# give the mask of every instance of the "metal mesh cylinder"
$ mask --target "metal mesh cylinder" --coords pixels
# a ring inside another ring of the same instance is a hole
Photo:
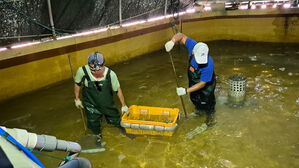
[[[246,78],[242,76],[231,76],[229,79],[229,83],[230,87],[229,92],[229,99],[231,103],[241,103],[245,100],[245,96],[246,90],[245,91],[246,85]]]

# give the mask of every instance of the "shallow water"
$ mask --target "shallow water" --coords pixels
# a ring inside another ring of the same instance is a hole
[[[262,167],[273,168],[288,168],[299,167],[299,57],[299,44],[248,43],[231,41],[219,41],[208,43],[210,47],[210,53],[215,63],[215,70],[217,78],[216,98],[217,96],[216,113],[217,124],[206,131],[187,140],[186,135],[204,122],[206,116],[195,116],[193,106],[188,97],[184,96],[184,102],[189,116],[187,120],[182,113],[178,128],[172,137],[162,137],[140,136],[132,140],[120,134],[119,130],[106,124],[103,127],[103,135],[106,142],[106,151],[94,154],[81,154],[80,156],[89,159],[95,168],[100,167],[124,167],[171,168],[175,167],[216,168],[258,168]],[[14,127],[26,129],[31,132],[53,135],[60,139],[80,142],[83,148],[93,146],[93,141],[85,137],[80,112],[74,107],[73,83],[70,79],[31,93],[1,103],[0,124],[10,128]],[[176,84],[168,54],[163,49],[116,65],[110,66],[117,74],[128,105],[139,105],[163,107],[177,107],[182,111],[181,103],[175,91]],[[228,78],[236,73],[247,77],[247,88],[246,102],[242,108],[231,108],[227,106]],[[180,85],[186,87],[188,83],[186,71],[187,63],[187,50],[181,45],[172,51]],[[54,159],[38,156],[46,167],[56,167],[60,161]],[[61,152],[52,152],[52,154],[62,157],[67,153]],[[115,99],[119,108],[119,101]]]

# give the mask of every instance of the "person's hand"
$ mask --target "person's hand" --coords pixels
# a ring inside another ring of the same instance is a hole
[[[122,106],[121,110],[122,114],[122,116],[125,112],[128,116],[129,114],[129,108],[125,105],[126,106]]]
[[[176,87],[177,94],[178,96],[182,96],[186,94],[188,92],[186,91],[187,89],[182,87],[178,87],[177,89]]]
[[[75,100],[75,105],[78,109],[83,108],[84,108],[80,99],[75,99],[74,102]]]
[[[165,44],[165,48],[167,52],[170,52],[174,46],[176,44],[171,40],[169,41]]]

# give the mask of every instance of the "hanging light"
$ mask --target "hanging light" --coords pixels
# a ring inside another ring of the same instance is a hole
[[[158,16],[160,17],[155,17],[148,19],[148,22],[156,21],[161,20],[166,18],[163,16]]]
[[[195,8],[190,8],[186,10],[186,13],[195,13]]]
[[[140,24],[147,22],[145,20],[141,20],[139,21],[132,22],[130,23],[126,23],[122,25],[123,27],[127,27]]]
[[[28,42],[30,43],[18,44],[11,47],[12,49],[24,47],[33,45],[41,43],[42,42]]]
[[[285,8],[290,8],[291,4],[289,3],[287,3],[282,6]]]
[[[7,48],[0,48],[0,52],[7,50]]]
[[[71,35],[67,35],[69,36],[62,36],[57,38],[57,40],[60,40],[70,38],[74,36]]]
[[[266,4],[263,4],[261,7],[262,9],[266,9]]]
[[[74,37],[80,36],[84,36],[88,35],[93,34],[93,31],[85,31],[87,32],[83,32],[72,35]]]
[[[212,10],[211,6],[207,5],[209,6],[205,6],[203,10],[206,11],[211,11]]]

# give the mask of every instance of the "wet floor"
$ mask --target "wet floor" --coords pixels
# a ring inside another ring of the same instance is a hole
[[[214,59],[217,78],[216,98],[217,96],[216,113],[217,124],[206,131],[187,140],[186,135],[204,122],[206,116],[195,116],[193,106],[188,97],[183,97],[189,118],[187,119],[182,115],[179,126],[172,137],[162,137],[140,136],[132,140],[120,134],[119,130],[106,124],[103,127],[103,136],[106,143],[106,151],[93,154],[81,154],[80,156],[89,159],[95,168],[105,167],[114,168],[118,167],[165,168],[181,167],[186,168],[258,168],[262,167],[273,168],[291,168],[299,167],[299,44],[248,43],[232,41],[219,41],[208,43],[210,47],[210,54]],[[31,132],[53,135],[60,139],[80,142],[83,147],[91,145],[92,141],[86,140],[80,113],[74,106],[73,84],[71,80],[67,80],[37,91],[1,103],[0,124],[10,128],[14,127],[26,129]],[[110,67],[118,76],[128,105],[140,105],[162,107],[177,107],[182,111],[181,103],[175,91],[176,84],[168,54],[163,49]],[[233,108],[227,106],[228,82],[229,76],[238,74],[247,77],[247,90],[246,101],[243,107]],[[186,74],[187,60],[187,50],[182,46],[176,48],[172,51],[180,85],[186,87],[188,83]],[[59,161],[54,159],[38,156],[46,167],[56,167]],[[63,157],[65,152],[52,152],[51,154]],[[119,108],[119,101],[115,99]]]

